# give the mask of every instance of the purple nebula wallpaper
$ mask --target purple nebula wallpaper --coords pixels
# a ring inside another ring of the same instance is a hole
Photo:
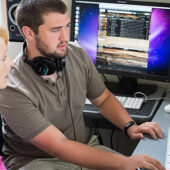
[[[96,63],[97,50],[98,32],[98,20],[99,10],[99,6],[95,4],[96,5],[92,4],[93,5],[85,5],[79,10],[81,10],[79,18],[80,19],[79,28],[79,41],[80,45],[84,48],[91,58],[95,65]]]
[[[168,74],[169,63],[170,53],[170,9],[153,8],[152,11],[150,25],[149,45],[148,62],[148,72],[154,74],[162,75],[163,76],[167,76]]]

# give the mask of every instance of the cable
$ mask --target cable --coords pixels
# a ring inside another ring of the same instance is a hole
[[[64,76],[66,84],[67,94],[68,92],[68,98],[69,108],[71,115],[70,113],[71,117],[71,118],[73,129],[75,141],[77,141],[75,128],[74,123],[73,115],[71,107],[71,100],[68,87],[68,83],[66,77],[67,76],[68,78],[68,75],[65,67],[65,76]],[[79,165],[80,169],[81,170],[82,170],[82,167],[80,166]]]
[[[100,145],[104,145],[102,136],[101,135],[99,131],[99,127],[98,123],[99,123],[97,119],[96,121],[96,135],[98,138]]]
[[[113,137],[115,130],[112,130],[110,137],[110,141],[111,149],[114,149],[113,144]]]
[[[64,76],[66,84],[67,91],[68,95],[68,99],[69,107],[71,115],[71,118],[73,129],[75,141],[77,141],[76,133],[75,128],[74,122],[73,115],[71,107],[71,100],[69,92],[67,79],[68,79],[69,81],[67,71],[65,67],[64,71],[65,69],[65,76]],[[82,167],[80,166],[79,165],[80,169],[81,170],[82,170]],[[67,75],[67,78],[66,77]]]
[[[102,75],[106,83],[107,82],[108,84],[108,81],[105,75],[103,73]]]
[[[154,98],[148,98],[146,94],[142,92],[135,92],[134,95],[134,97],[138,98],[137,95],[142,95],[144,98],[144,102],[151,100],[157,100],[166,99],[170,99],[170,97],[166,97]]]
[[[170,91],[170,89],[167,89],[165,92],[166,96]]]
[[[118,76],[117,77],[119,81],[120,82],[121,82],[121,78],[122,77]]]
[[[93,128],[91,126],[90,128],[88,140],[90,140],[92,134]]]
[[[65,74],[64,79],[65,77],[66,86],[68,97],[69,108],[71,115],[70,113],[71,117],[71,118],[73,129],[75,141],[77,141],[75,129],[74,122],[73,115],[71,107],[71,100],[69,91],[68,86],[68,82],[67,81],[68,75],[65,67],[64,71],[65,69]],[[66,77],[67,75],[67,79]]]
[[[96,134],[99,134],[98,121],[99,120],[95,119],[96,129]]]

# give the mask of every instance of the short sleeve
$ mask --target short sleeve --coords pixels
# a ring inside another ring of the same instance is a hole
[[[27,98],[27,97],[11,88],[7,88],[5,89],[0,91],[0,111],[4,120],[5,120],[12,131],[18,136],[27,141],[31,140],[33,138],[45,129],[51,124],[40,112],[38,108],[34,105],[34,103]]]

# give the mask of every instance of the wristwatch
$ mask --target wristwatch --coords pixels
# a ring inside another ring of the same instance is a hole
[[[124,132],[128,137],[129,135],[127,133],[128,128],[129,128],[137,123],[134,121],[129,121],[131,122],[127,122],[124,127]]]

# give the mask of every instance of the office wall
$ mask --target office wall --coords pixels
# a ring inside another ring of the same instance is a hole
[[[6,4],[6,0],[0,0],[0,25],[8,26],[7,25],[7,17]],[[15,57],[19,52],[22,45],[22,43],[14,42],[10,42],[9,44],[9,48],[7,53],[10,57],[14,59]],[[163,87],[170,88],[170,84],[157,82],[155,81],[151,82],[153,81],[141,80],[139,80],[139,82],[142,82],[150,84],[150,83],[154,84],[158,84],[158,85]],[[72,0],[64,0],[68,7],[69,13],[71,17],[71,10]],[[114,76],[109,75],[107,76],[108,80],[113,81],[117,81],[116,77]],[[170,4],[170,0],[150,0],[148,1],[159,2],[163,2],[165,3],[169,2]],[[139,0],[134,0],[137,1],[141,1]],[[145,0],[143,1],[147,1],[149,0]]]
[[[2,20],[3,18],[2,14],[4,13],[0,12],[0,26],[2,24]],[[3,8],[1,7],[2,5],[0,1],[0,11],[3,11],[1,9]]]

